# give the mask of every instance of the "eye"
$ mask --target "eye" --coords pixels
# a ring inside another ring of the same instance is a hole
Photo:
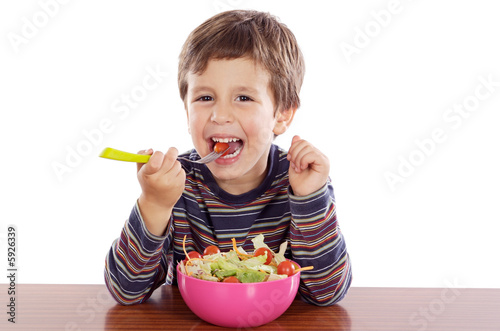
[[[213,101],[213,97],[209,96],[201,96],[201,97],[196,100],[199,101],[205,101],[203,102],[209,101]]]
[[[252,101],[252,99],[250,97],[243,95],[239,96],[235,99],[238,101],[242,101],[244,102],[248,101]]]

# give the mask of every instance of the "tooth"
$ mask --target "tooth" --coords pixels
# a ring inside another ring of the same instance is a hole
[[[241,141],[239,140],[241,139],[233,137],[231,138],[224,138],[212,137],[212,140],[215,142],[221,142],[225,143]]]
[[[223,159],[227,159],[235,157],[240,153],[242,148],[241,147],[239,148],[233,153],[222,157]]]

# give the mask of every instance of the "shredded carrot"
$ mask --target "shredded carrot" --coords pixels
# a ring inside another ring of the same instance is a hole
[[[189,254],[188,256],[185,246],[185,243],[187,235],[185,235],[183,239],[183,250],[185,254],[187,259],[190,260]]]
[[[309,267],[305,267],[294,270],[294,273],[296,273],[300,271],[312,270],[315,268],[312,266],[307,266]]]
[[[233,248],[235,252],[239,255],[243,257],[253,257],[253,255],[245,254],[240,252],[237,247],[235,238],[232,238]]]
[[[202,260],[210,262],[215,262],[212,260],[200,258],[190,258],[190,257],[187,252],[185,247],[185,243],[187,235],[185,235],[183,239],[183,250],[188,261],[187,261],[185,265],[187,266],[189,262],[191,262],[193,260]]]

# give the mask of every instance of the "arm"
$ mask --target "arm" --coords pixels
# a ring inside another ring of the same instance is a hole
[[[305,300],[316,305],[330,305],[336,303],[344,297],[350,285],[352,275],[351,266],[344,239],[337,224],[335,202],[332,187],[328,177],[330,167],[328,158],[308,142],[295,135],[287,157],[290,162],[289,175],[290,187],[289,191],[290,207],[292,218],[290,234],[292,258],[302,266],[314,266],[314,270],[302,272],[300,292]]]
[[[105,271],[105,282],[112,296],[121,304],[131,304],[144,302],[151,295],[153,291],[165,281],[166,275],[165,270],[172,270],[172,253],[168,259],[165,247],[169,247],[172,239],[172,209],[179,199],[184,189],[186,175],[177,159],[177,150],[172,148],[164,155],[160,152],[155,152],[147,164],[138,164],[138,179],[142,189],[141,195],[123,229],[120,237],[113,244],[106,258]],[[138,152],[142,154],[153,154],[152,150]],[[168,274],[168,280],[172,280],[172,275]]]
[[[137,303],[141,303],[148,299],[155,289],[165,282],[166,274],[165,270],[168,270],[166,254],[163,248],[166,240],[171,236],[155,236],[147,229],[139,211],[137,203],[134,207],[130,216],[122,230],[120,237],[114,241],[110,250],[107,255],[105,263],[105,283],[109,291],[116,301],[124,305],[128,305]]]
[[[302,272],[300,290],[302,296],[308,303],[324,306],[333,304],[341,300],[345,295],[350,285],[352,276],[350,260],[347,253],[344,239],[337,222],[335,204],[332,185],[329,183],[321,189],[307,196],[301,197],[290,195],[290,206],[292,217],[290,233],[291,248],[293,260],[303,266],[314,266],[314,270]]]

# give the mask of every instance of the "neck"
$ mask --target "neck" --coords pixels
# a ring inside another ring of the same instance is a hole
[[[215,179],[219,187],[228,193],[234,195],[240,195],[248,192],[258,187],[262,183],[265,178],[267,171],[267,167],[264,167],[263,171],[261,171],[260,175],[256,176],[241,178],[237,179],[225,180]]]

